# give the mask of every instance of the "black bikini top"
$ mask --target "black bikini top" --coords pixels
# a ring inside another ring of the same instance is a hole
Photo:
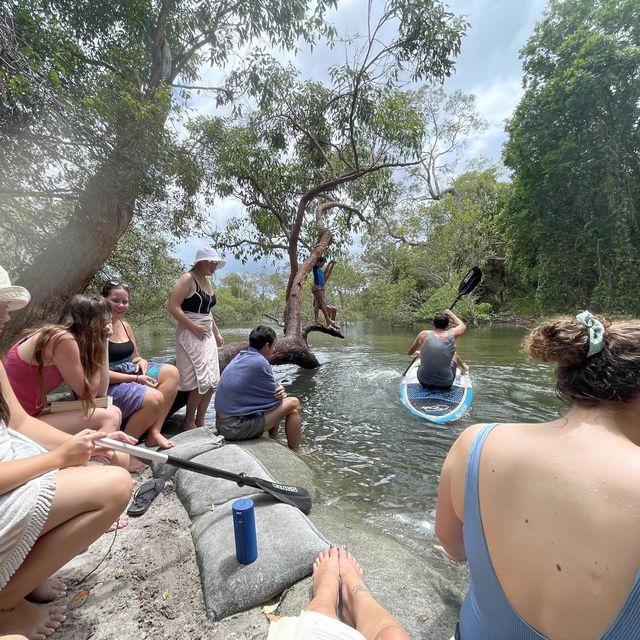
[[[127,341],[121,343],[108,341],[108,355],[109,363],[119,362],[131,357],[134,352],[134,345],[126,329],[126,327],[123,322],[122,324],[128,339]]]
[[[194,275],[190,274],[194,279],[196,286],[196,292],[189,297],[183,300],[180,306],[183,311],[191,312],[201,314],[208,314],[217,301],[215,294],[209,294],[200,287]]]

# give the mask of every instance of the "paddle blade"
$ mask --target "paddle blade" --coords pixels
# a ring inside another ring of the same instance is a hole
[[[482,272],[480,268],[475,265],[466,275],[460,284],[458,290],[459,296],[466,295],[475,289],[482,279]]]
[[[311,497],[307,490],[301,487],[280,484],[257,478],[247,478],[245,483],[250,485],[249,480],[255,482],[255,486],[270,494],[278,500],[299,509],[305,514],[310,514],[312,503]]]
[[[280,501],[300,509],[303,513],[308,514],[311,509],[311,498],[308,492],[302,487],[274,483],[264,479],[247,476],[243,473],[236,474],[196,462],[167,455],[167,463],[179,468],[214,477],[232,481],[241,486],[247,485],[252,487],[261,489]]]

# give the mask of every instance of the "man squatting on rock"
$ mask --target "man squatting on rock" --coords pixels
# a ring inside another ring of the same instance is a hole
[[[292,397],[287,397],[283,386],[276,383],[269,359],[275,348],[276,334],[272,328],[265,326],[258,326],[251,331],[249,338],[249,348],[238,353],[222,372],[215,398],[217,432],[230,441],[246,440],[259,437],[266,431],[275,439],[280,421],[285,417],[285,432],[289,448],[295,449],[299,448],[301,428],[301,411],[299,399]]]

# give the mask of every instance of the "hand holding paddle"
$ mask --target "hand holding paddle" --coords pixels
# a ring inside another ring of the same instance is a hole
[[[482,272],[479,267],[475,266],[465,275],[458,288],[458,294],[454,302],[450,305],[449,309],[451,311],[461,297],[473,291],[480,282],[482,278]],[[401,376],[405,376],[413,364],[419,356],[419,353],[411,362]]]

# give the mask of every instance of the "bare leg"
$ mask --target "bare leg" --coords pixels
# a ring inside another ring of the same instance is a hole
[[[402,625],[381,606],[377,602],[369,592],[363,581],[363,571],[353,556],[346,550],[342,548],[339,551],[339,574],[342,581],[342,596],[345,619],[369,640],[410,640]]]
[[[147,446],[157,446],[164,449],[176,446],[174,442],[164,437],[161,432],[164,422],[177,394],[179,382],[179,373],[176,367],[169,365],[165,365],[160,370],[158,377],[158,387],[155,389],[162,394],[162,401],[155,422],[150,426],[146,441]]]
[[[86,416],[83,411],[79,410],[73,411],[66,411],[55,413],[38,415],[38,419],[66,433],[73,435],[86,428],[103,431],[108,433],[118,431],[120,427],[122,416],[121,411],[115,405],[107,408],[97,408],[90,416]]]
[[[34,589],[28,596],[28,600],[35,603],[48,603],[60,599],[66,595],[66,586],[63,582],[49,577],[45,582]]]
[[[265,414],[265,428],[272,439],[276,439],[280,421],[285,417],[285,432],[289,448],[296,449],[300,446],[301,430],[301,409],[299,400],[294,397],[285,397],[279,406]]]
[[[150,427],[156,420],[161,408],[163,400],[162,394],[153,388],[148,388],[144,396],[142,406],[129,417],[124,432],[136,438],[140,438]],[[136,457],[131,456],[129,466],[129,471],[133,473],[141,472],[147,469],[148,465],[144,463]]]
[[[197,408],[195,419],[195,426],[199,428],[204,426],[207,410],[214,392],[214,388],[212,388],[205,393],[201,395],[198,403]]]
[[[313,599],[306,608],[309,611],[313,611],[327,616],[331,618],[337,618],[336,612],[337,608],[339,591],[339,563],[338,548],[332,547],[321,552],[313,564]]]
[[[56,488],[50,511],[41,536],[0,594],[0,633],[22,633],[31,638],[38,639],[48,635],[64,621],[64,609],[34,605],[23,599],[46,580],[49,576],[97,539],[125,507],[131,495],[132,487],[130,475],[120,467],[86,466],[63,469],[56,474]]]

